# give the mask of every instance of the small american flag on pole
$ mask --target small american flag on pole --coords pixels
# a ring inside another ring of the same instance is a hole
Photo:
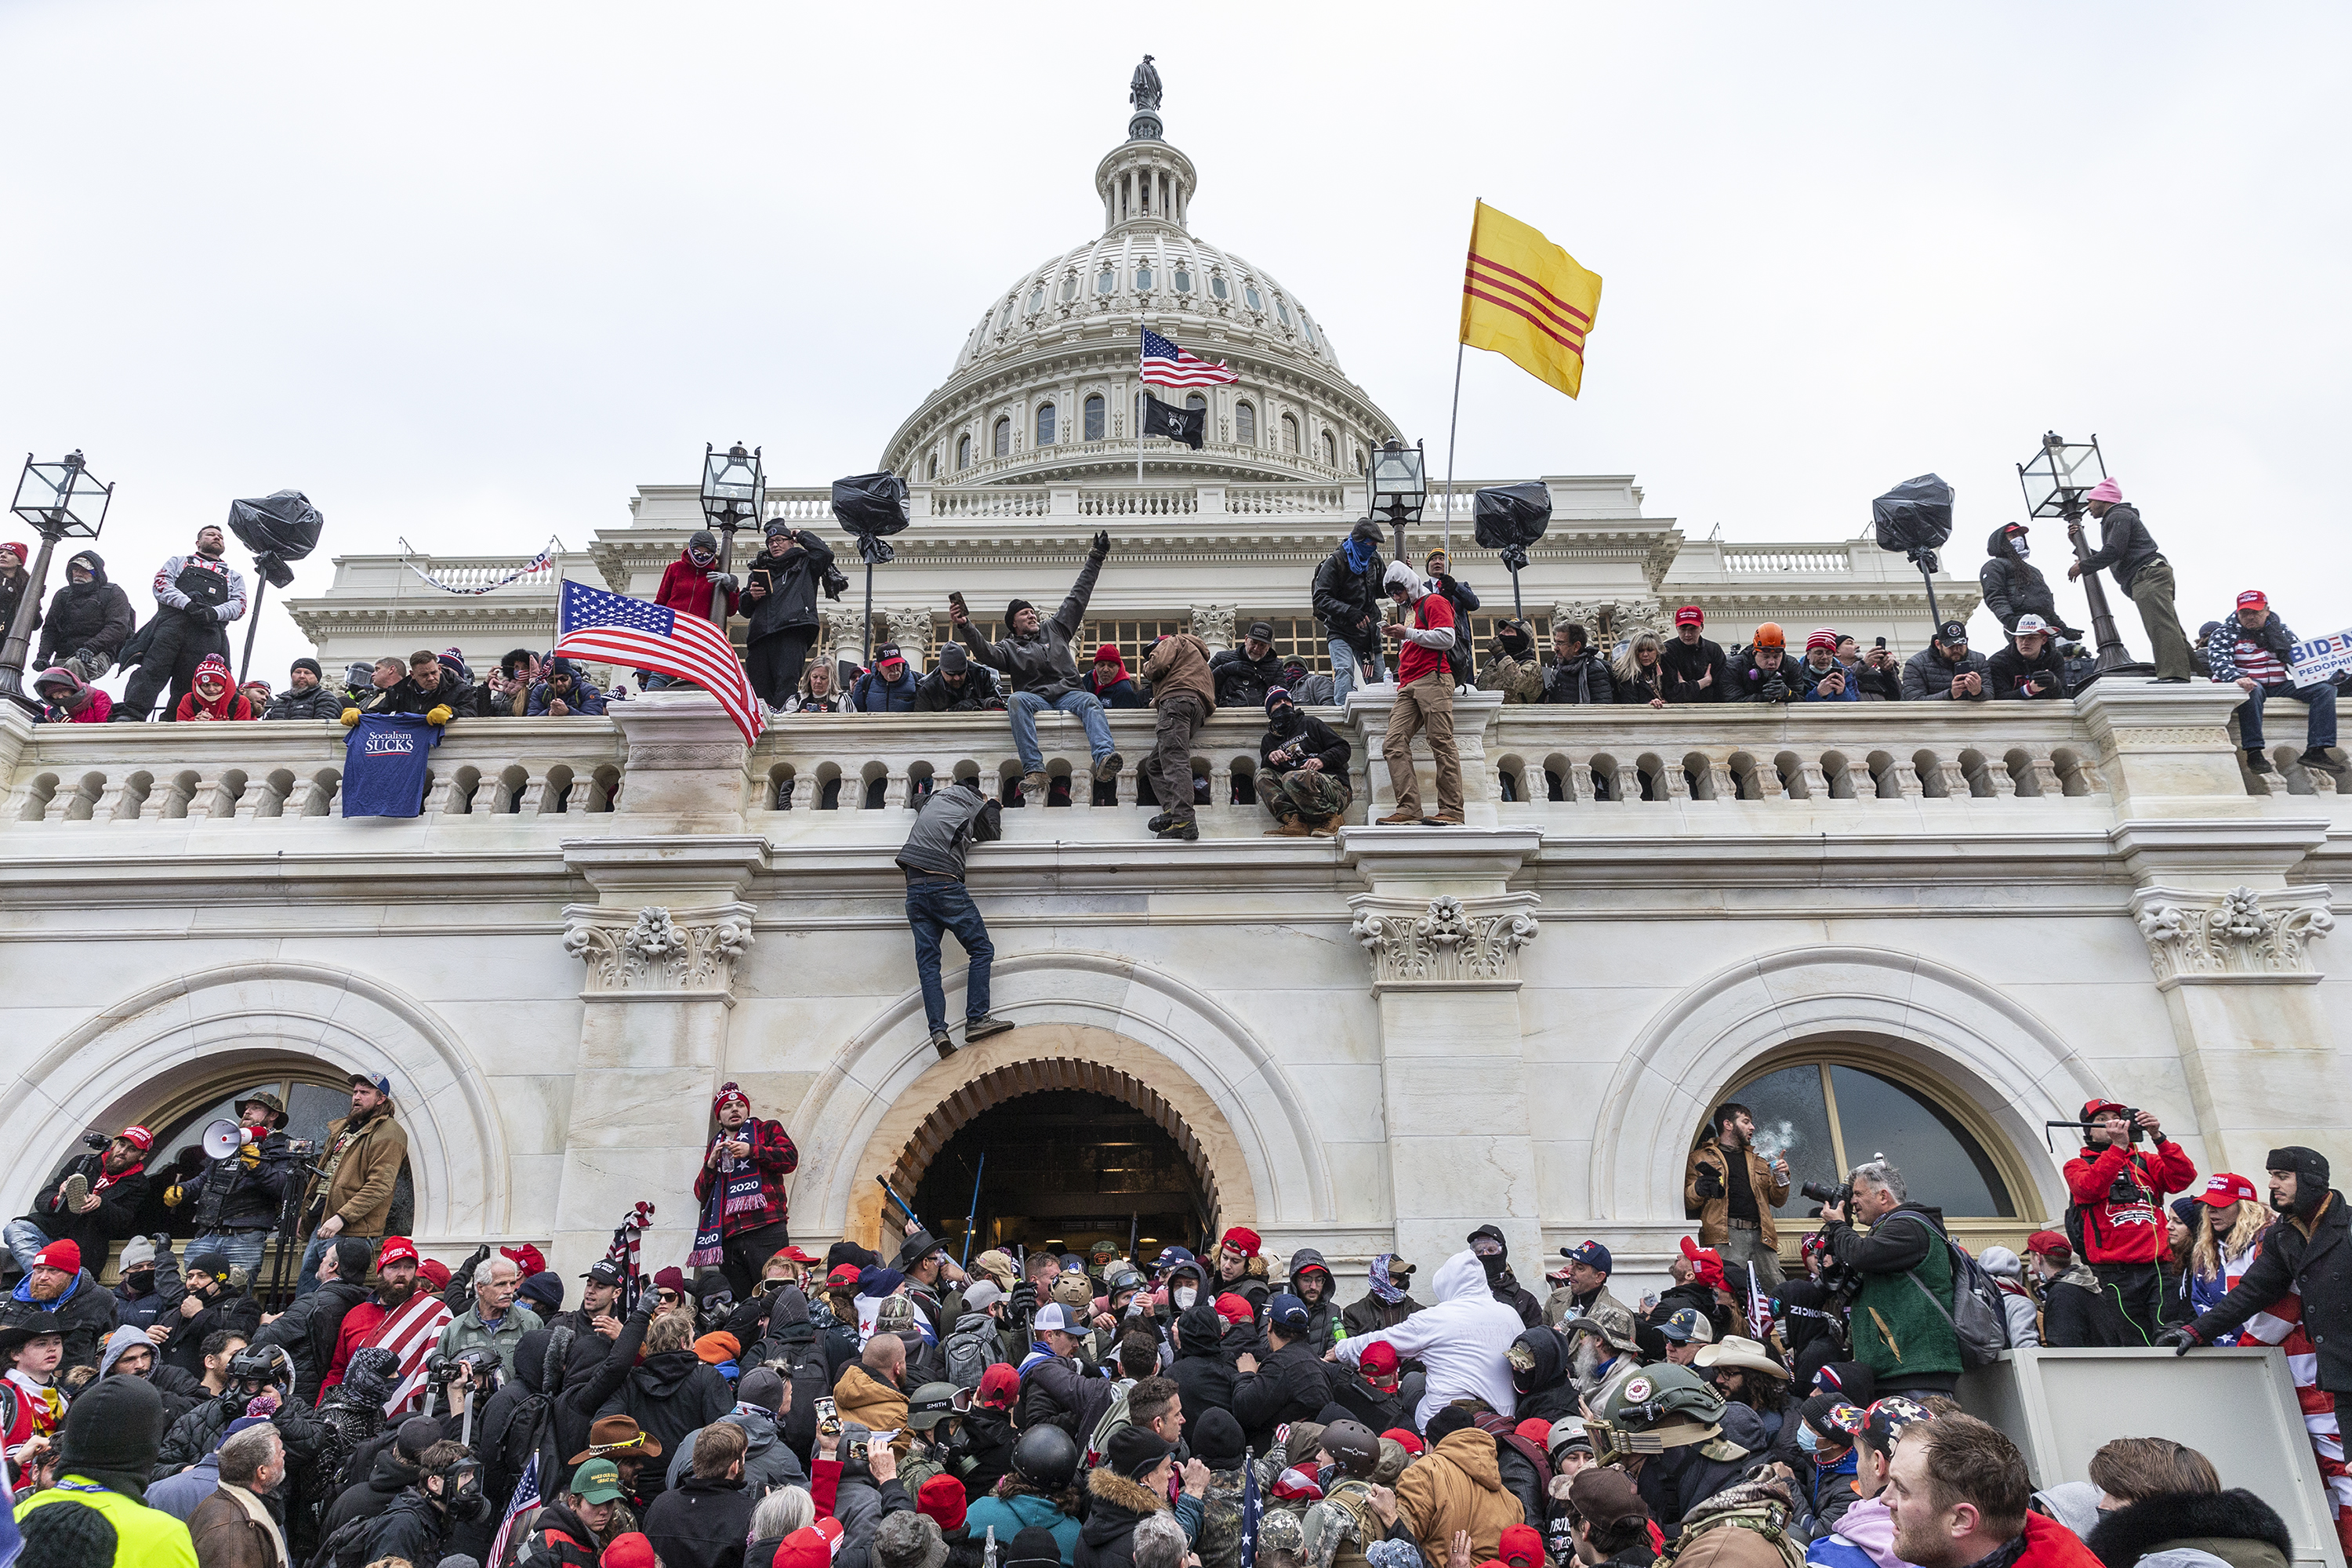
[[[1182,350],[1172,342],[1147,329],[1142,331],[1141,379],[1147,384],[1174,387],[1194,387],[1234,383],[1239,379],[1236,373],[1221,364],[1206,362]]]
[[[498,1531],[494,1538],[488,1561],[495,1564],[505,1561],[509,1544],[519,1519],[537,1510],[541,1500],[539,1475],[540,1454],[533,1452],[517,1486]]]
[[[731,643],[715,625],[698,616],[682,616],[647,601],[609,593],[567,579],[561,599],[555,655],[648,669],[689,679],[714,696],[744,734],[747,745],[754,742],[764,725],[760,705]]]

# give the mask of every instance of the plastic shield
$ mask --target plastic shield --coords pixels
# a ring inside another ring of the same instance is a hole
[[[1947,542],[1952,531],[1954,489],[1932,472],[1905,482],[1872,502],[1876,541],[1881,549],[1906,552],[1937,549]]]

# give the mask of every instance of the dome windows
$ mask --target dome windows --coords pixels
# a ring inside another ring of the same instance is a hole
[[[1074,300],[1076,296],[1079,286],[1078,277],[1074,273],[1065,277],[1061,283],[1059,291],[1061,300],[1066,302]]]
[[[1147,261],[1138,265],[1134,272],[1134,288],[1139,292],[1148,292],[1151,290],[1154,282],[1153,270]]]
[[[1276,308],[1278,318],[1285,327],[1292,326],[1292,315],[1286,301],[1278,295],[1276,300]]]
[[[1014,308],[1014,300],[1009,297],[1001,306],[996,316],[996,328],[1001,332],[1010,324]]]
[[[1214,299],[1223,300],[1229,299],[1229,288],[1226,279],[1220,273],[1212,275],[1210,281],[1210,291]]]
[[[1280,418],[1281,449],[1286,453],[1296,455],[1300,451],[1299,441],[1300,432],[1298,423],[1295,416],[1286,413]]]
[[[969,433],[959,437],[956,450],[956,468],[959,471],[968,468],[971,463],[971,442]]]
[[[993,424],[992,437],[992,456],[997,458],[1008,457],[1011,453],[1013,423],[1009,416],[999,416]]]
[[[1027,314],[1034,315],[1043,309],[1045,298],[1045,289],[1041,284],[1032,289],[1027,306]]]
[[[1311,349],[1318,348],[1318,336],[1311,321],[1303,310],[1300,312],[1300,325],[1305,342]]]
[[[1264,306],[1259,291],[1254,282],[1244,282],[1244,301],[1249,309],[1254,311],[1263,311]]]
[[[1097,393],[1086,397],[1083,406],[1083,429],[1085,440],[1091,442],[1103,440],[1106,437],[1106,406],[1104,398]]]
[[[1107,264],[1099,272],[1097,279],[1097,291],[1098,295],[1108,296],[1116,292],[1117,283],[1116,272]]]
[[[1190,295],[1192,291],[1192,278],[1189,269],[1180,262],[1174,268],[1172,274],[1172,286],[1174,292],[1182,295]]]
[[[1034,443],[1039,448],[1055,444],[1056,429],[1056,405],[1049,401],[1040,404],[1036,411],[1034,427]]]
[[[1246,447],[1254,447],[1257,444],[1256,412],[1253,404],[1245,400],[1237,403],[1235,410],[1236,442]]]
[[[1322,435],[1321,440],[1323,463],[1325,467],[1336,468],[1338,465],[1338,451],[1335,437],[1328,431]]]

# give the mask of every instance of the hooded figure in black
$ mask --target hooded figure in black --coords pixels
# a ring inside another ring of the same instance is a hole
[[[2042,572],[2027,563],[2029,531],[2025,524],[2011,523],[1992,531],[1987,542],[1988,559],[1979,574],[1985,607],[1996,616],[2005,630],[2013,634],[2018,619],[2028,613],[2041,616],[2058,634],[2074,638],[2082,634],[2067,626],[2056,608],[2053,594]]]
[[[1214,1308],[1213,1299],[1205,1293],[1178,1315],[1176,1325],[1176,1352],[1167,1373],[1178,1384],[1186,1431],[1206,1411],[1217,1408],[1230,1413],[1236,1373],[1224,1352],[1223,1340],[1226,1325]]]
[[[1506,1354],[1517,1396],[1515,1420],[1540,1418],[1550,1422],[1580,1412],[1580,1394],[1571,1377],[1566,1342],[1557,1331],[1538,1325],[1521,1333]]]
[[[1527,1327],[1537,1327],[1542,1323],[1541,1301],[1519,1284],[1508,1265],[1507,1243],[1499,1227],[1490,1224],[1478,1227],[1466,1238],[1475,1252],[1481,1239],[1493,1241],[1496,1250],[1490,1253],[1479,1254],[1495,1299],[1517,1311]]]
[[[135,615],[125,590],[107,579],[103,559],[95,551],[84,550],[68,558],[66,566],[68,582],[53,595],[32,668],[45,668],[62,662],[85,680],[95,680],[106,674],[136,627]]]
[[[749,616],[745,660],[747,677],[761,699],[772,708],[782,708],[792,700],[818,630],[817,594],[835,558],[833,550],[811,531],[796,531],[781,519],[768,523],[764,548],[744,566],[742,604]]]

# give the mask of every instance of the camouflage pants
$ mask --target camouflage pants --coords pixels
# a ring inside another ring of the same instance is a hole
[[[1296,768],[1279,775],[1265,772],[1260,774],[1259,793],[1262,802],[1277,823],[1286,824],[1300,817],[1313,823],[1345,813],[1352,799],[1351,791],[1344,779],[1331,773]]]

